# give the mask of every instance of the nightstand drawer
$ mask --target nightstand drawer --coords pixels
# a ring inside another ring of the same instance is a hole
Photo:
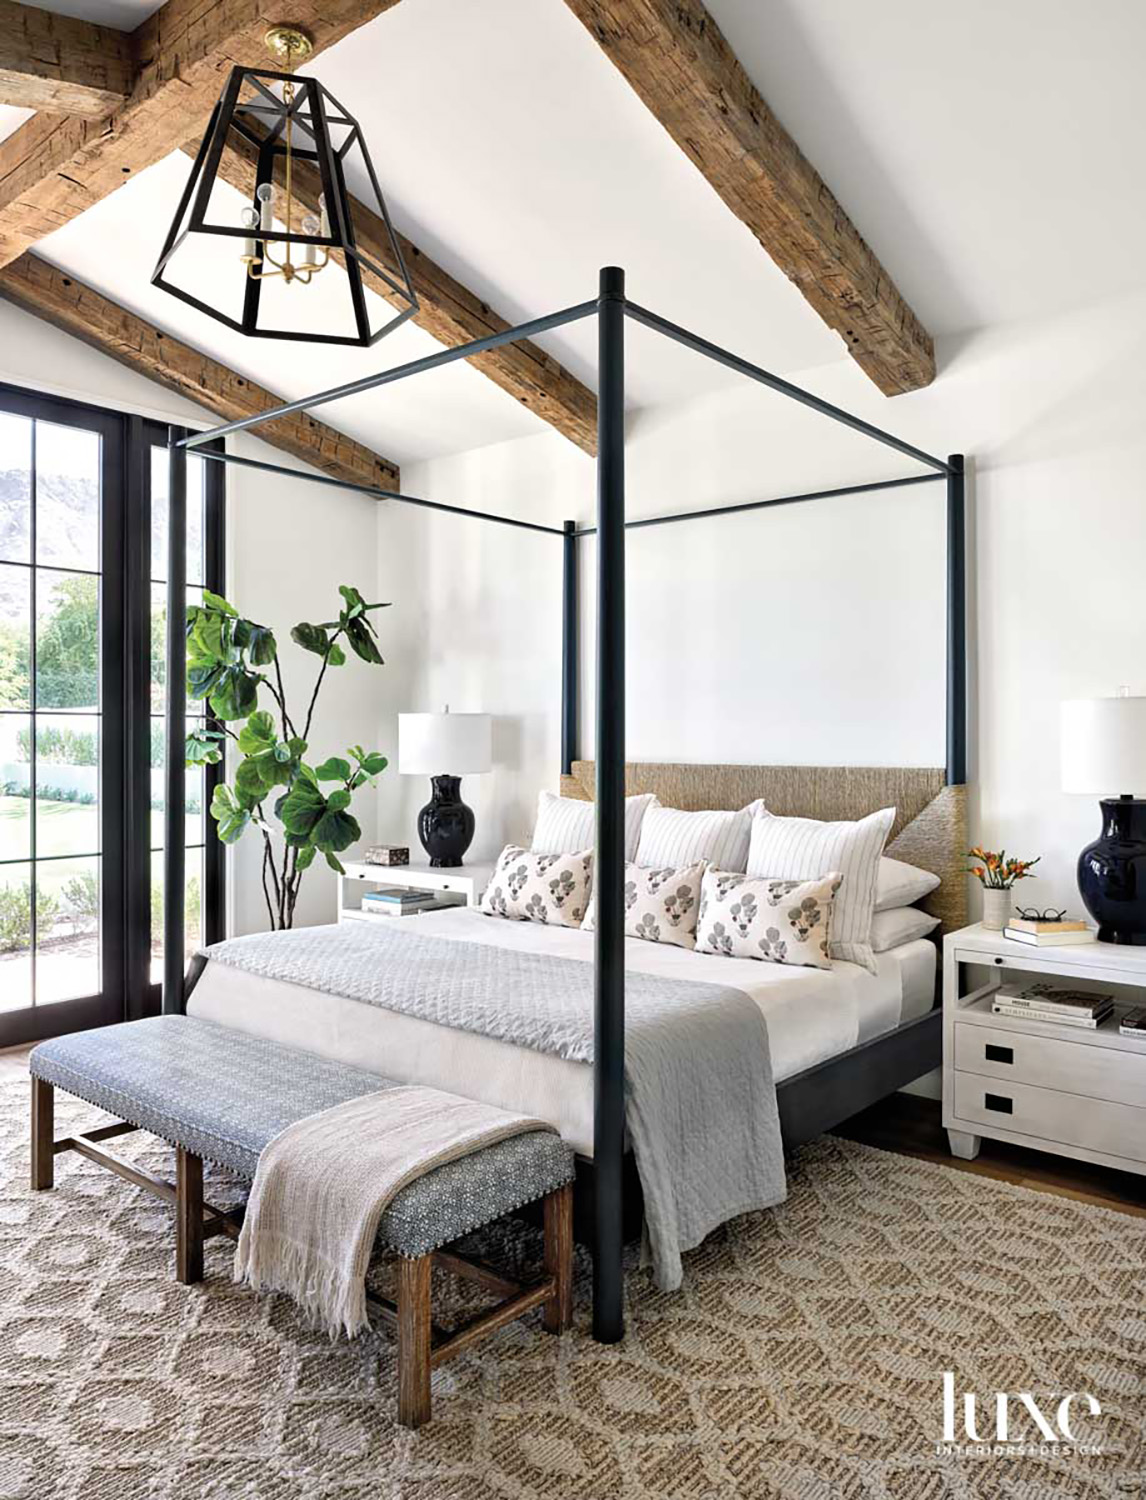
[[[1069,1040],[982,1025],[955,1023],[954,1068],[1004,1081],[1016,1081],[1107,1101],[1146,1107],[1146,1053],[1136,1055],[1103,1046],[1081,1045]]]
[[[1146,1108],[1107,1102],[967,1072],[954,1073],[954,1112],[960,1122],[980,1125],[988,1131],[997,1130],[1039,1138],[1051,1145],[1059,1143],[1140,1161],[1146,1156]]]

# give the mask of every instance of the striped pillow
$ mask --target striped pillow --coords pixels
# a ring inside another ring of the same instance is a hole
[[[543,854],[570,854],[594,848],[596,836],[596,802],[558,796],[544,789],[539,795],[538,813],[531,843],[531,852]],[[643,820],[648,809],[659,802],[654,793],[625,798],[624,855],[627,863],[635,859]]]
[[[635,863],[644,868],[667,867],[678,868],[704,860],[721,870],[745,873],[752,826],[752,815],[763,803],[754,803],[739,811],[714,810],[692,812],[658,806],[649,810],[642,825]]]
[[[749,876],[786,880],[811,880],[835,871],[843,875],[833,911],[830,948],[832,957],[858,963],[873,973],[877,971],[871,936],[880,857],[895,818],[895,808],[884,809],[856,822],[825,823],[809,819],[775,816],[762,809],[753,820],[747,867]]]

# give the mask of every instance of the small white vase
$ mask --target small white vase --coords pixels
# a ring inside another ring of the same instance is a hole
[[[983,893],[983,909],[982,924],[987,930],[1002,931],[1006,926],[1011,913],[1012,903],[1011,890],[985,887]]]

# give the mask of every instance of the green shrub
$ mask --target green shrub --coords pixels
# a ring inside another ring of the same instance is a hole
[[[69,879],[63,887],[63,900],[70,915],[81,920],[98,921],[100,913],[99,882],[98,877],[93,871],[87,870]]]
[[[31,883],[25,881],[22,885],[0,887],[0,952],[9,952],[27,949],[31,942]],[[36,907],[37,931],[43,936],[49,931],[59,914],[59,904],[52,894],[41,887],[37,890]]]
[[[185,931],[198,947],[198,936],[201,931],[201,898],[199,877],[193,875],[188,878],[186,885],[185,908]],[[161,941],[164,923],[163,902],[163,885],[154,878],[151,885],[150,898],[152,942],[156,944]]]
[[[36,736],[36,757],[38,762],[87,767],[96,767],[99,762],[98,736],[95,732],[47,726],[40,727]],[[18,731],[17,739],[22,760],[30,762],[32,749],[31,728],[25,727]]]

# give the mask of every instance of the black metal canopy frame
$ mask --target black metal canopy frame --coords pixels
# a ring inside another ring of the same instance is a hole
[[[191,450],[206,459],[266,471],[407,504],[563,538],[562,767],[568,773],[577,754],[577,543],[582,536],[597,536],[595,960],[594,1163],[594,1338],[604,1343],[623,1338],[623,1223],[625,972],[623,917],[625,759],[625,532],[629,530],[943,480],[947,512],[946,766],[949,785],[966,780],[965,480],[963,455],[938,458],[627,300],[623,270],[609,266],[601,271],[597,298],[484,338],[191,436],[179,426],[169,429],[170,495],[167,620],[167,660],[164,1011],[181,1012],[184,1005],[184,885],[185,583],[186,459]],[[568,520],[561,528],[330,478],[210,449],[206,445],[281,417],[383,386],[595,315],[598,326],[598,426],[596,526],[580,527]],[[639,323],[909,458],[926,468],[923,474],[625,521],[625,319]]]

